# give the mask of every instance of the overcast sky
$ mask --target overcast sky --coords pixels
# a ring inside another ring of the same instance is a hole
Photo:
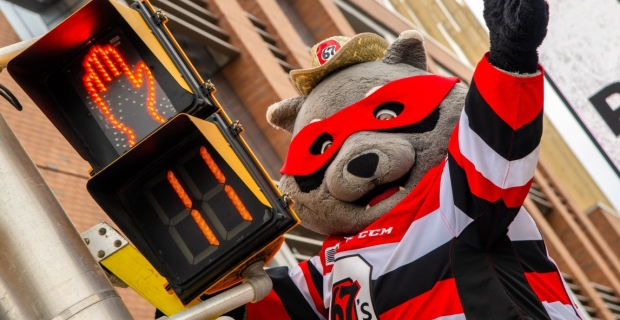
[[[471,9],[482,24],[484,25],[484,21],[482,17],[483,5],[483,0],[465,0],[465,2]]]

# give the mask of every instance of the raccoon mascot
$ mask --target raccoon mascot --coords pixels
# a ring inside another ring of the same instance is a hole
[[[292,268],[276,268],[267,270],[273,281],[273,291],[264,300],[245,306],[242,317],[249,319],[329,319],[333,320],[408,319],[581,319],[580,314],[573,302],[533,220],[522,206],[531,184],[538,157],[543,115],[543,70],[538,64],[537,48],[546,34],[548,7],[544,0],[485,0],[484,16],[490,32],[491,49],[479,62],[469,89],[457,79],[428,74],[422,35],[414,30],[405,32],[391,45],[377,35],[366,33],[350,38],[336,36],[323,41],[312,48],[313,69],[291,71],[291,79],[302,96],[282,101],[269,108],[267,118],[272,125],[292,133],[293,137],[282,172],[280,187],[295,199],[295,208],[305,227],[328,236],[319,255]]]

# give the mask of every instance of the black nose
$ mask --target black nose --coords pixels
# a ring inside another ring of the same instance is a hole
[[[347,171],[354,175],[358,177],[364,178],[368,178],[373,176],[376,170],[377,166],[379,162],[379,156],[374,153],[366,153],[355,158],[350,161],[347,165]]]

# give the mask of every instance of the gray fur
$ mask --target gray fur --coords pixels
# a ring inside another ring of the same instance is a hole
[[[421,33],[417,31],[409,30],[400,34],[399,39],[388,48],[382,61],[389,64],[394,64],[403,63],[408,64],[422,70],[427,71],[427,62],[426,53],[423,44],[423,37]]]
[[[293,176],[284,175],[280,181],[281,191],[290,193],[296,202],[294,207],[301,219],[304,226],[319,233],[330,235],[345,235],[359,232],[390,210],[412,190],[428,170],[437,165],[446,157],[449,138],[459,118],[467,90],[465,86],[457,84],[440,105],[440,117],[434,131],[416,134],[399,133],[359,132],[352,135],[347,139],[334,159],[330,164],[320,187],[307,193],[301,192]],[[406,33],[403,39],[397,40],[388,50],[391,54],[386,56],[389,62],[381,61],[353,65],[332,74],[320,82],[303,102],[294,123],[293,134],[297,133],[306,125],[316,119],[323,119],[363,98],[370,89],[398,79],[427,73],[419,62],[421,56],[415,59],[405,53],[413,51],[420,52],[421,42],[412,41],[410,34]],[[369,208],[351,202],[358,199],[376,186],[397,180],[407,174],[411,175],[403,185],[405,189]],[[355,177],[346,171],[346,165],[352,159],[367,152],[373,152],[379,155],[379,164],[373,176],[369,178]],[[273,118],[273,112],[271,121],[279,126],[287,121]]]
[[[286,131],[292,134],[295,120],[300,109],[302,105],[305,100],[305,97],[296,97],[284,100],[274,104],[268,108],[266,116],[269,123],[275,127]]]

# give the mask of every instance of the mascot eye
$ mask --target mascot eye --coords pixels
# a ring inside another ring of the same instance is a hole
[[[383,110],[379,110],[376,114],[376,118],[380,120],[389,120],[394,118],[398,115],[396,113],[391,110],[385,109],[381,109]]]
[[[331,145],[334,139],[331,135],[327,133],[323,133],[314,141],[310,147],[310,154],[315,155],[319,155],[324,153]]]
[[[384,130],[380,130],[381,132],[402,133],[422,133],[434,130],[437,124],[440,117],[440,109],[436,108],[433,112],[420,122],[408,126],[391,129]]]
[[[389,120],[394,118],[398,116],[404,109],[404,105],[401,103],[391,101],[393,102],[387,102],[382,104],[375,108],[373,113],[376,118],[380,120]]]
[[[321,154],[322,154],[329,149],[329,148],[332,144],[332,141],[326,140],[328,141],[323,142],[323,144],[321,150]]]

